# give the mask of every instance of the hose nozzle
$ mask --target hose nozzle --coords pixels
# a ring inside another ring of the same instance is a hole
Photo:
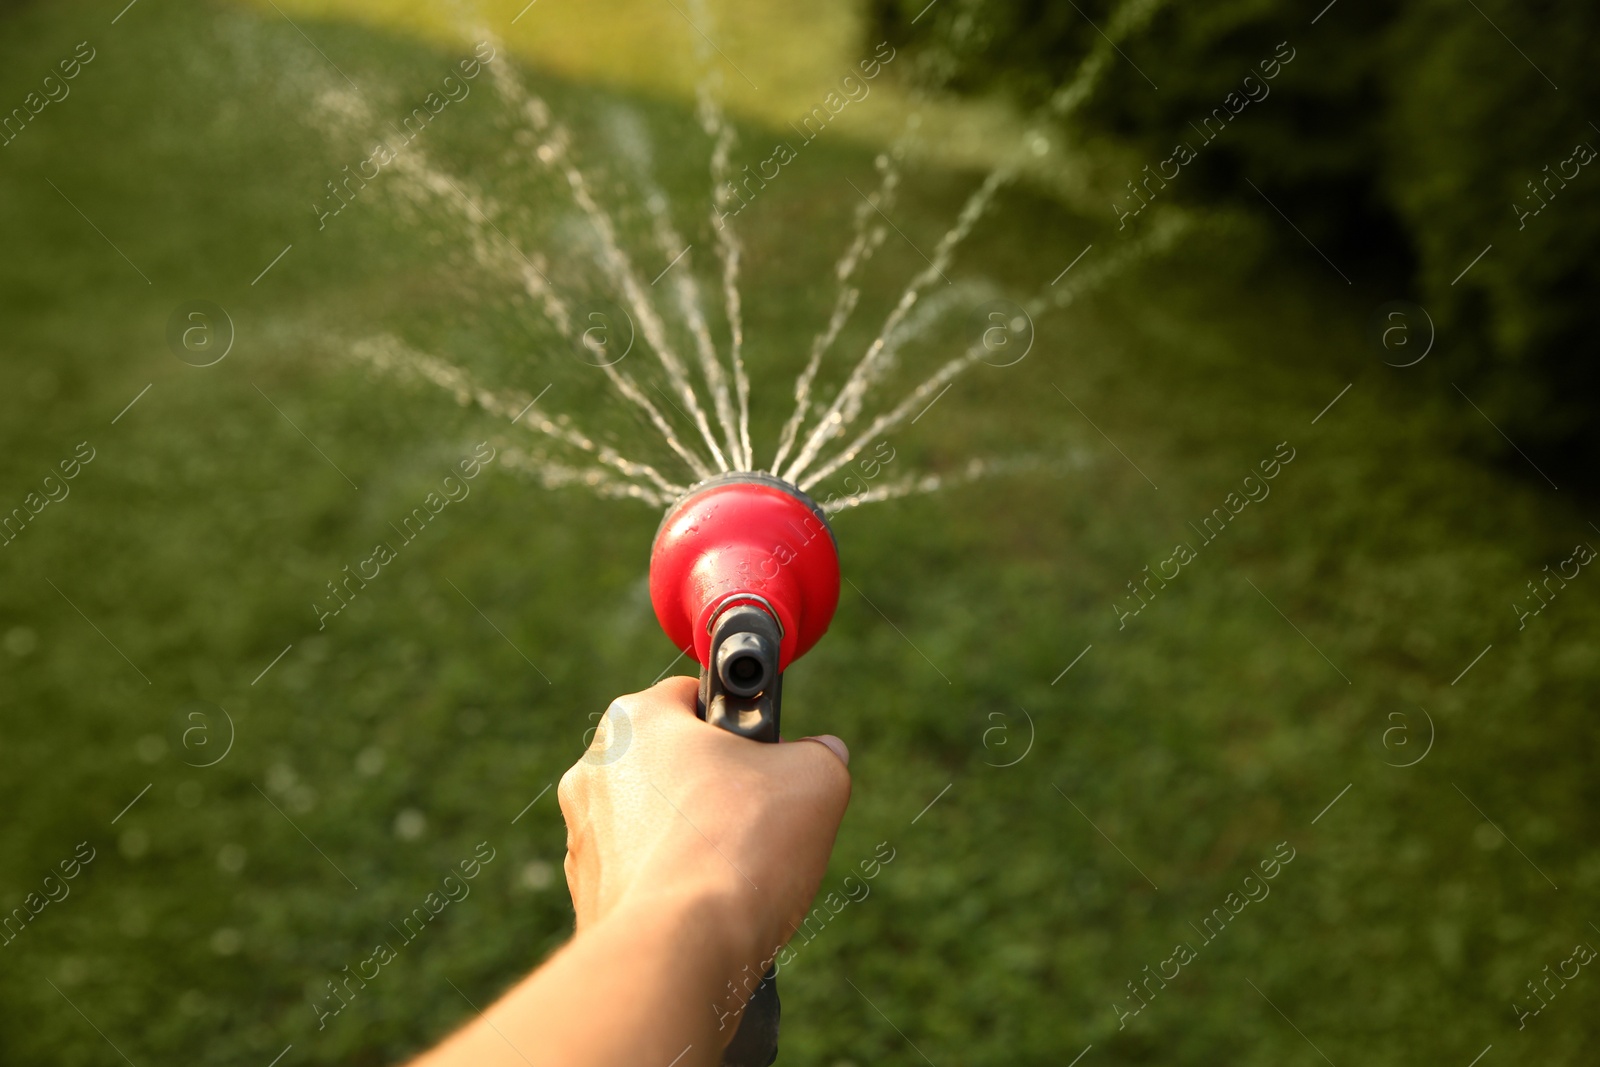
[[[773,618],[760,608],[746,604],[727,609],[714,621],[710,665],[701,673],[700,708],[706,721],[738,735],[760,741],[773,742],[778,740],[782,674],[778,669],[779,631]]]
[[[667,512],[655,537],[650,564],[650,593],[657,617],[671,641],[706,668],[719,667],[712,654],[717,621],[736,607],[753,607],[769,615],[777,631],[761,638],[776,643],[775,675],[812,647],[828,627],[837,604],[840,583],[839,560],[832,531],[821,509],[796,486],[760,472],[733,472],[697,484]],[[729,675],[729,693],[749,688],[748,697],[764,687]],[[754,669],[739,658],[729,668]]]
[[[779,739],[783,671],[824,634],[837,606],[840,583],[839,561],[833,534],[821,509],[797,487],[767,474],[735,471],[698,484],[667,511],[652,546],[650,573],[651,603],[668,638],[701,664],[699,713],[707,722],[740,736],[772,744]],[[768,1067],[776,1057],[781,1008],[774,971],[769,971],[753,993],[722,1060],[723,1067]]]

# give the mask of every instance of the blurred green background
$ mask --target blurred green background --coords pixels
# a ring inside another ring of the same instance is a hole
[[[880,155],[898,143],[906,177],[821,388],[829,396],[990,167],[1022,151],[1021,169],[948,268],[868,413],[883,409],[967,343],[984,300],[1060,294],[1020,363],[975,367],[915,423],[892,433],[889,478],[938,473],[943,490],[846,511],[835,520],[848,583],[829,637],[788,675],[787,730],[838,733],[852,745],[855,792],[825,892],[887,841],[895,861],[784,970],[783,1064],[1368,1063],[1585,1062],[1596,1040],[1600,981],[1584,969],[1519,1028],[1515,1005],[1580,942],[1600,943],[1592,716],[1600,620],[1589,572],[1530,591],[1599,534],[1582,451],[1593,392],[1540,356],[1593,290],[1582,271],[1541,280],[1518,256],[1592,267],[1588,171],[1548,207],[1545,234],[1503,239],[1507,179],[1571,155],[1568,110],[1588,101],[1578,58],[1541,43],[1579,40],[1593,13],[1484,5],[1562,87],[1476,137],[1469,127],[1534,75],[1485,16],[1405,48],[1361,27],[1371,5],[1228,4],[1209,17],[1084,6],[1122,53],[1050,5],[857,6],[839,1],[803,11],[769,3],[719,6],[703,24],[740,137],[733,164],[754,166],[883,39],[898,58],[738,216],[757,455],[769,457],[808,348],[834,302],[833,271]],[[0,1063],[52,1063],[336,1064],[391,1064],[436,1040],[543,958],[570,933],[555,782],[612,696],[645,687],[674,663],[643,584],[655,509],[541,483],[534,434],[426,382],[379,375],[353,353],[404,346],[466,369],[487,388],[561,414],[621,451],[684,473],[526,296],[521,271],[530,260],[581,308],[615,297],[593,263],[594,235],[527,125],[482,76],[415,144],[458,197],[388,170],[319,230],[316,203],[483,38],[475,19],[503,37],[496,57],[549,101],[644,278],[669,266],[644,203],[659,186],[691,253],[679,264],[717,305],[705,137],[694,115],[700,34],[672,4],[112,3],[0,4],[0,110],[23,106],[85,41],[94,57],[0,149],[0,507],[28,509],[0,554],[0,906],[32,914],[0,944]],[[1290,16],[1304,49],[1230,131],[1229,157],[1121,230],[1114,204],[1193,105],[1203,115]],[[483,440],[500,456],[324,630],[311,605]],[[321,1030],[312,1003],[484,841],[496,858],[390,967]],[[234,343],[211,367],[167,341],[174,314],[198,299],[224,309]],[[1271,888],[1206,945],[1194,929],[1285,841],[1296,851]],[[1285,442],[1295,457],[1211,545],[1191,531]],[[1181,541],[1199,556],[1123,627],[1114,606]],[[1428,357],[1410,367],[1427,329],[1406,311],[1407,349],[1374,341],[1391,300],[1420,303],[1438,330]],[[1134,983],[1187,940],[1199,957],[1119,1026]],[[1083,55],[1101,67],[1083,106],[1064,119],[1028,111],[1079,75]],[[974,27],[1039,39],[1038,55],[962,53]],[[1363,111],[1373,67],[1424,81]],[[1410,109],[1455,139],[1437,150],[1399,124]],[[95,856],[71,881],[45,880],[83,841]],[[1439,4],[1383,21],[1402,43]],[[963,481],[973,458],[1004,460],[999,477]],[[58,472],[84,441],[94,458],[63,484]],[[1487,243],[1496,247],[1458,286],[1448,280]]]

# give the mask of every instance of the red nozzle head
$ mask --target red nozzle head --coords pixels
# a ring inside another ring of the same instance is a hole
[[[779,671],[815,645],[827,628],[836,609],[840,585],[839,561],[833,534],[820,508],[797,487],[761,472],[733,472],[702,482],[669,509],[656,534],[650,564],[650,598],[663,629],[676,645],[706,666],[711,642],[710,629],[720,612],[739,604],[753,604],[771,613],[781,628]]]

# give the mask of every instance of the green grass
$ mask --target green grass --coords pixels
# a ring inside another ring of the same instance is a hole
[[[1361,338],[1368,314],[1391,293],[1351,292],[1271,221],[1216,216],[1039,323],[1035,351],[1011,369],[979,368],[893,441],[892,474],[958,470],[971,456],[1035,455],[1042,469],[839,516],[847,584],[833,631],[789,676],[788,731],[840,733],[852,746],[856,789],[828,887],[889,841],[896,859],[785,971],[784,1064],[921,1064],[852,982],[935,1063],[1065,1064],[1092,1042],[1092,1063],[1277,1064],[1318,1059],[1272,1004],[1336,1063],[1469,1062],[1486,1044],[1522,1062],[1571,1062],[1599,1036],[1587,972],[1519,1033],[1509,1001],[1595,931],[1591,699],[1600,619],[1587,570],[1520,633],[1509,602],[1593,531],[1582,508],[1520,465],[1492,471],[1456,458],[1493,433],[1467,406],[1380,364]],[[461,218],[430,202],[403,211],[388,175],[319,234],[309,204],[361,146],[313,132],[314,98],[344,83],[284,20],[225,4],[136,6],[112,28],[102,7],[62,3],[8,14],[0,40],[0,103],[11,106],[86,35],[99,56],[0,158],[1,505],[12,508],[85,439],[97,456],[1,555],[0,906],[15,907],[83,840],[98,856],[0,955],[0,1062],[68,1064],[135,1062],[269,1063],[387,1064],[441,1037],[565,938],[572,917],[559,873],[565,834],[550,794],[516,818],[579,754],[592,712],[651,681],[673,659],[643,589],[652,510],[536,486],[496,463],[321,634],[309,604],[481,441],[518,442],[515,430],[428,387],[374,378],[343,355],[359,339],[386,332],[531,396],[661,463],[663,452],[506,282],[474,266]],[[740,218],[756,422],[770,450],[792,382],[833,295],[829,277],[873,153],[821,138]],[[639,116],[686,238],[707,249],[703,135],[678,105],[541,83],[579,131],[577,144],[647,276],[666,263],[649,242],[612,134],[618,113]],[[581,240],[572,209],[483,80],[424,134],[429,154],[493,199],[527,250]],[[1065,285],[1126,245],[1109,225],[1021,187],[978,229],[952,275],[1022,297],[1096,244]],[[913,172],[887,239],[842,352],[858,352],[978,179],[974,174]],[[404,114],[459,58],[349,25],[304,24],[384,116]],[[360,958],[483,840],[497,853],[472,886],[321,1032],[307,998]],[[1284,440],[1296,459],[1124,630],[1111,605]],[[1284,840],[1296,859],[1122,1032],[1111,1006]],[[229,358],[204,370],[177,361],[163,340],[171,310],[196,297],[223,304],[238,330]],[[233,718],[234,748],[210,769],[186,712],[220,705]],[[960,313],[905,355],[895,385],[957,347]],[[550,269],[577,294],[603,291],[579,255],[562,253]],[[1426,738],[1424,707],[1438,730],[1428,758],[1404,770]],[[745,130],[745,160],[781,132]],[[1383,747],[1404,714],[1412,743]]]

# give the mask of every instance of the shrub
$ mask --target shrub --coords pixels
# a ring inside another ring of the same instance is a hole
[[[909,67],[922,82],[965,93],[1007,92],[1027,108],[1041,104],[1068,82],[1104,30],[1116,36],[1122,56],[1107,67],[1076,116],[1164,159],[1196,118],[1208,114],[1283,41],[1295,52],[1294,64],[1270,85],[1272,105],[1254,108],[1201,154],[1173,195],[1195,200],[1235,199],[1262,207],[1251,181],[1329,255],[1366,279],[1410,287],[1435,319],[1441,335],[1429,371],[1441,382],[1459,382],[1509,435],[1560,466],[1589,469],[1600,456],[1600,424],[1588,417],[1598,378],[1589,350],[1600,322],[1595,249],[1600,246],[1600,166],[1577,165],[1581,142],[1599,148],[1600,68],[1587,55],[1600,33],[1600,10],[1591,5],[1442,0],[1339,0],[1327,9],[1288,0],[1214,0],[1205,4],[1165,4],[1146,19],[1120,19],[1121,0],[949,0],[927,9],[925,0],[877,0],[870,10],[873,40],[888,38],[909,53]],[[1513,204],[1539,205],[1539,214],[1521,219]],[[1494,247],[1458,282],[1462,270],[1490,244]]]

